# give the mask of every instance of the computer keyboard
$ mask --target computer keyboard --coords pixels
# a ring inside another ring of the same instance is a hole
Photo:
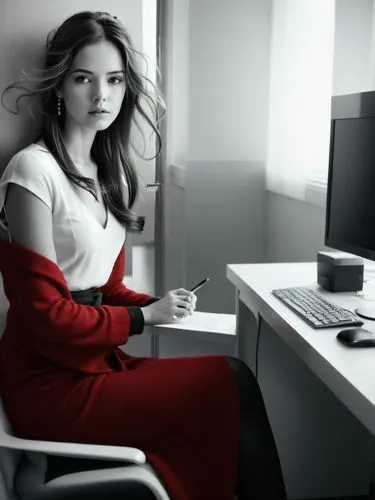
[[[355,314],[348,310],[338,306],[330,302],[317,292],[308,288],[300,287],[295,287],[291,288],[277,289],[271,291],[274,295],[301,317],[314,328],[323,328],[334,327],[344,325],[361,325],[364,323]]]

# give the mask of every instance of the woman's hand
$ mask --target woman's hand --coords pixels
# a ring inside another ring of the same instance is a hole
[[[163,298],[147,306],[141,307],[144,318],[145,325],[151,325],[176,322],[192,314],[195,309],[197,297],[194,293],[182,288],[169,291]]]

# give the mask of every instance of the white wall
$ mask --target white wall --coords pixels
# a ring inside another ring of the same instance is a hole
[[[333,67],[334,37],[334,0],[277,0],[273,1],[269,110],[269,122],[267,152],[266,185],[269,190],[304,200],[306,182],[314,171],[325,172],[328,164],[331,96]]]
[[[374,53],[371,51],[373,40],[373,0],[363,0],[354,2],[351,0],[336,0],[334,60],[333,90],[332,94],[337,95],[353,93],[370,90],[375,88],[375,81],[371,78],[375,67]]]
[[[255,0],[208,0],[204,2],[191,0],[189,22],[189,126],[188,147],[185,160],[186,170],[186,285],[191,286],[208,275],[213,282],[199,293],[199,305],[202,309],[217,312],[234,312],[234,291],[225,277],[227,263],[261,261],[264,257],[263,234],[264,166],[266,143],[269,68],[269,49],[271,2]]]
[[[204,0],[190,0],[190,37],[189,106],[190,110],[189,137],[187,161],[248,161],[264,159],[266,148],[267,109],[270,14],[271,2],[267,0]]]
[[[312,262],[316,260],[318,251],[324,248],[325,211],[323,208],[282,195],[271,192],[267,192],[266,202],[267,262]]]
[[[165,257],[166,289],[180,285],[188,287],[209,275],[213,283],[199,294],[199,308],[216,312],[234,312],[234,291],[225,277],[226,264],[232,262],[261,261],[264,257],[263,233],[264,165],[266,143],[271,0],[223,0],[182,0],[170,3],[168,52],[167,91],[168,112],[167,117],[167,168],[171,163],[185,168],[184,187],[175,185],[167,178],[165,208],[166,234]],[[184,250],[180,247],[185,242]]]

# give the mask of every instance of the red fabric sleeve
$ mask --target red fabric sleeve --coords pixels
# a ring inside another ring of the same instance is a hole
[[[136,292],[127,288],[123,282],[125,271],[125,264],[126,260],[125,251],[125,246],[123,246],[118,256],[107,284],[100,288],[103,295],[102,303],[105,304],[115,306],[145,306],[154,301],[154,297],[148,294]]]
[[[41,255],[13,242],[11,243],[1,240],[1,269],[4,279],[4,289],[11,306],[10,311],[12,320],[18,323],[22,322],[35,341],[76,346],[99,347],[109,347],[118,346],[126,343],[130,335],[140,331],[133,331],[131,308],[106,305],[98,306],[91,306],[78,304],[73,300],[62,272],[55,263]],[[106,285],[110,291],[116,285],[115,281],[118,271],[112,274]],[[136,329],[143,328],[137,321]]]

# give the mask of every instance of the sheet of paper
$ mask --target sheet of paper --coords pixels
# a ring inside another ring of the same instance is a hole
[[[224,314],[203,312],[195,311],[192,315],[175,323],[155,325],[157,327],[187,330],[209,332],[226,335],[236,335],[236,318],[234,314]]]

